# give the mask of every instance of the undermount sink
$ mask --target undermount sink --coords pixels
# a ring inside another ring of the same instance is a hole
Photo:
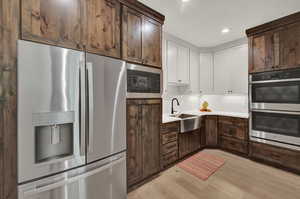
[[[179,118],[180,120],[180,132],[182,133],[191,132],[197,130],[201,128],[201,123],[202,119],[201,116],[196,115],[184,114],[179,114],[177,115],[173,115],[170,117]]]

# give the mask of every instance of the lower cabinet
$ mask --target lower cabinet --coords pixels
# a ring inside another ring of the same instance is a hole
[[[150,100],[127,100],[127,178],[129,187],[160,171],[160,127],[162,120],[162,103],[161,99],[152,99]]]
[[[195,152],[200,149],[201,143],[200,144],[200,139],[201,131],[199,130],[196,131],[179,134],[179,158],[182,158],[186,156],[191,153]]]
[[[250,158],[252,158],[260,160],[273,165],[286,168],[298,172],[296,173],[300,173],[300,151],[297,151],[283,148],[255,142],[250,142],[249,150],[249,154]]]
[[[216,116],[206,116],[205,119],[205,126],[206,142],[206,146],[211,147],[217,147],[218,145],[218,117]]]
[[[161,133],[160,137],[161,147],[160,146],[161,153],[160,151],[161,156],[161,160],[160,165],[161,163],[161,169],[164,169],[170,166],[178,160],[178,139],[180,128],[180,123],[178,122],[172,122],[174,123],[170,123],[162,124],[161,129]]]

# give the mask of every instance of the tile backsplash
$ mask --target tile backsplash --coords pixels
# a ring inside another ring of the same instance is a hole
[[[209,108],[215,111],[235,112],[246,113],[248,112],[248,96],[246,95],[195,95],[191,94],[189,95],[167,96],[166,95],[163,99],[163,113],[168,115],[171,111],[171,101],[173,97],[179,98],[178,99],[180,103],[180,104],[179,108],[175,102],[174,104],[174,110],[182,112],[184,111],[199,110],[203,102],[206,101],[209,103]]]

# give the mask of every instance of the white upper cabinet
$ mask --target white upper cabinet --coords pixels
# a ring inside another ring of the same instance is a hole
[[[199,81],[200,85],[198,86],[200,87],[198,93],[200,92],[202,94],[211,94],[213,91],[213,54],[211,53],[201,53],[200,56],[200,69],[198,75],[199,73]]]
[[[190,77],[189,73],[190,69],[190,65],[189,48],[180,45],[176,43],[171,41],[167,41],[166,56],[167,56],[166,61],[167,68],[168,74],[168,83],[173,84],[184,84],[186,85],[190,83]]]
[[[193,94],[199,94],[200,89],[199,78],[200,65],[199,52],[192,50],[190,50],[190,92]]]
[[[217,94],[248,94],[248,48],[247,44],[231,48],[214,53],[214,92]]]

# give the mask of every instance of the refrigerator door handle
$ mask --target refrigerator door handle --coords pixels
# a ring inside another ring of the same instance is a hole
[[[93,69],[93,64],[89,62],[87,64],[87,69],[88,87],[88,152],[91,153],[93,152],[93,140],[94,128],[93,130],[94,124],[94,88]]]
[[[86,63],[82,62],[80,64],[80,86],[80,103],[79,101],[80,107],[80,112],[79,110],[80,116],[80,155],[85,155],[85,149],[86,141],[85,137],[86,131],[86,81],[85,64]]]
[[[83,179],[85,179],[96,174],[108,169],[121,162],[124,161],[126,157],[119,157],[119,158],[113,161],[103,165],[98,168],[76,176],[70,178],[66,178],[58,182],[57,182],[43,186],[36,185],[36,187],[32,189],[24,191],[20,198],[21,199],[26,198],[29,196],[35,195],[40,193],[48,191],[61,187],[65,186],[72,183],[77,182]]]

